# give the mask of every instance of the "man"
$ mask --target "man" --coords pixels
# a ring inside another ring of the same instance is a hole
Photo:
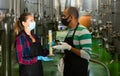
[[[88,65],[90,57],[92,45],[91,35],[89,31],[88,31],[86,27],[83,26],[78,23],[78,16],[79,18],[78,10],[74,7],[70,7],[66,9],[65,9],[62,16],[62,23],[68,27],[69,28],[68,33],[64,41],[65,42],[60,43],[62,44],[60,45],[53,46],[54,49],[64,50],[65,51],[64,62],[64,70],[63,75],[66,76],[88,76]]]

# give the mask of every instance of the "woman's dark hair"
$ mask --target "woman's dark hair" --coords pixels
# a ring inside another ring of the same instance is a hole
[[[29,15],[33,15],[30,13],[25,13],[21,14],[19,19],[17,20],[14,26],[14,32],[15,36],[19,35],[20,32],[24,30],[24,26],[23,26],[22,22],[26,22],[27,19]]]

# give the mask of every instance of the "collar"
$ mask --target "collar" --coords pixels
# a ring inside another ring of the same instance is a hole
[[[76,27],[72,28],[69,28],[69,31],[72,31],[76,29],[79,25],[79,23],[77,23]]]

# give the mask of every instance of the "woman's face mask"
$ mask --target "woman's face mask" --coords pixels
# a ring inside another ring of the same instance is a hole
[[[63,25],[68,26],[70,22],[69,20],[69,22],[67,21],[70,16],[66,17],[68,18],[62,18],[61,21]]]
[[[35,29],[36,25],[35,21],[31,22],[30,21],[28,28],[30,31],[34,29]]]

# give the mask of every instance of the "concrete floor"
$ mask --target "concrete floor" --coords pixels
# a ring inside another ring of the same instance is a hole
[[[47,62],[43,62],[44,72],[44,76],[58,76],[62,75],[58,72],[57,67],[57,66],[59,59],[63,56],[59,54],[54,54],[56,55],[51,58],[55,58],[53,59],[55,60]],[[98,64],[90,62],[90,67],[89,65],[90,71],[90,76],[107,76],[107,73],[104,67]],[[17,63],[15,64],[14,65],[12,71],[12,76],[19,76],[18,72],[18,68],[19,68]]]

